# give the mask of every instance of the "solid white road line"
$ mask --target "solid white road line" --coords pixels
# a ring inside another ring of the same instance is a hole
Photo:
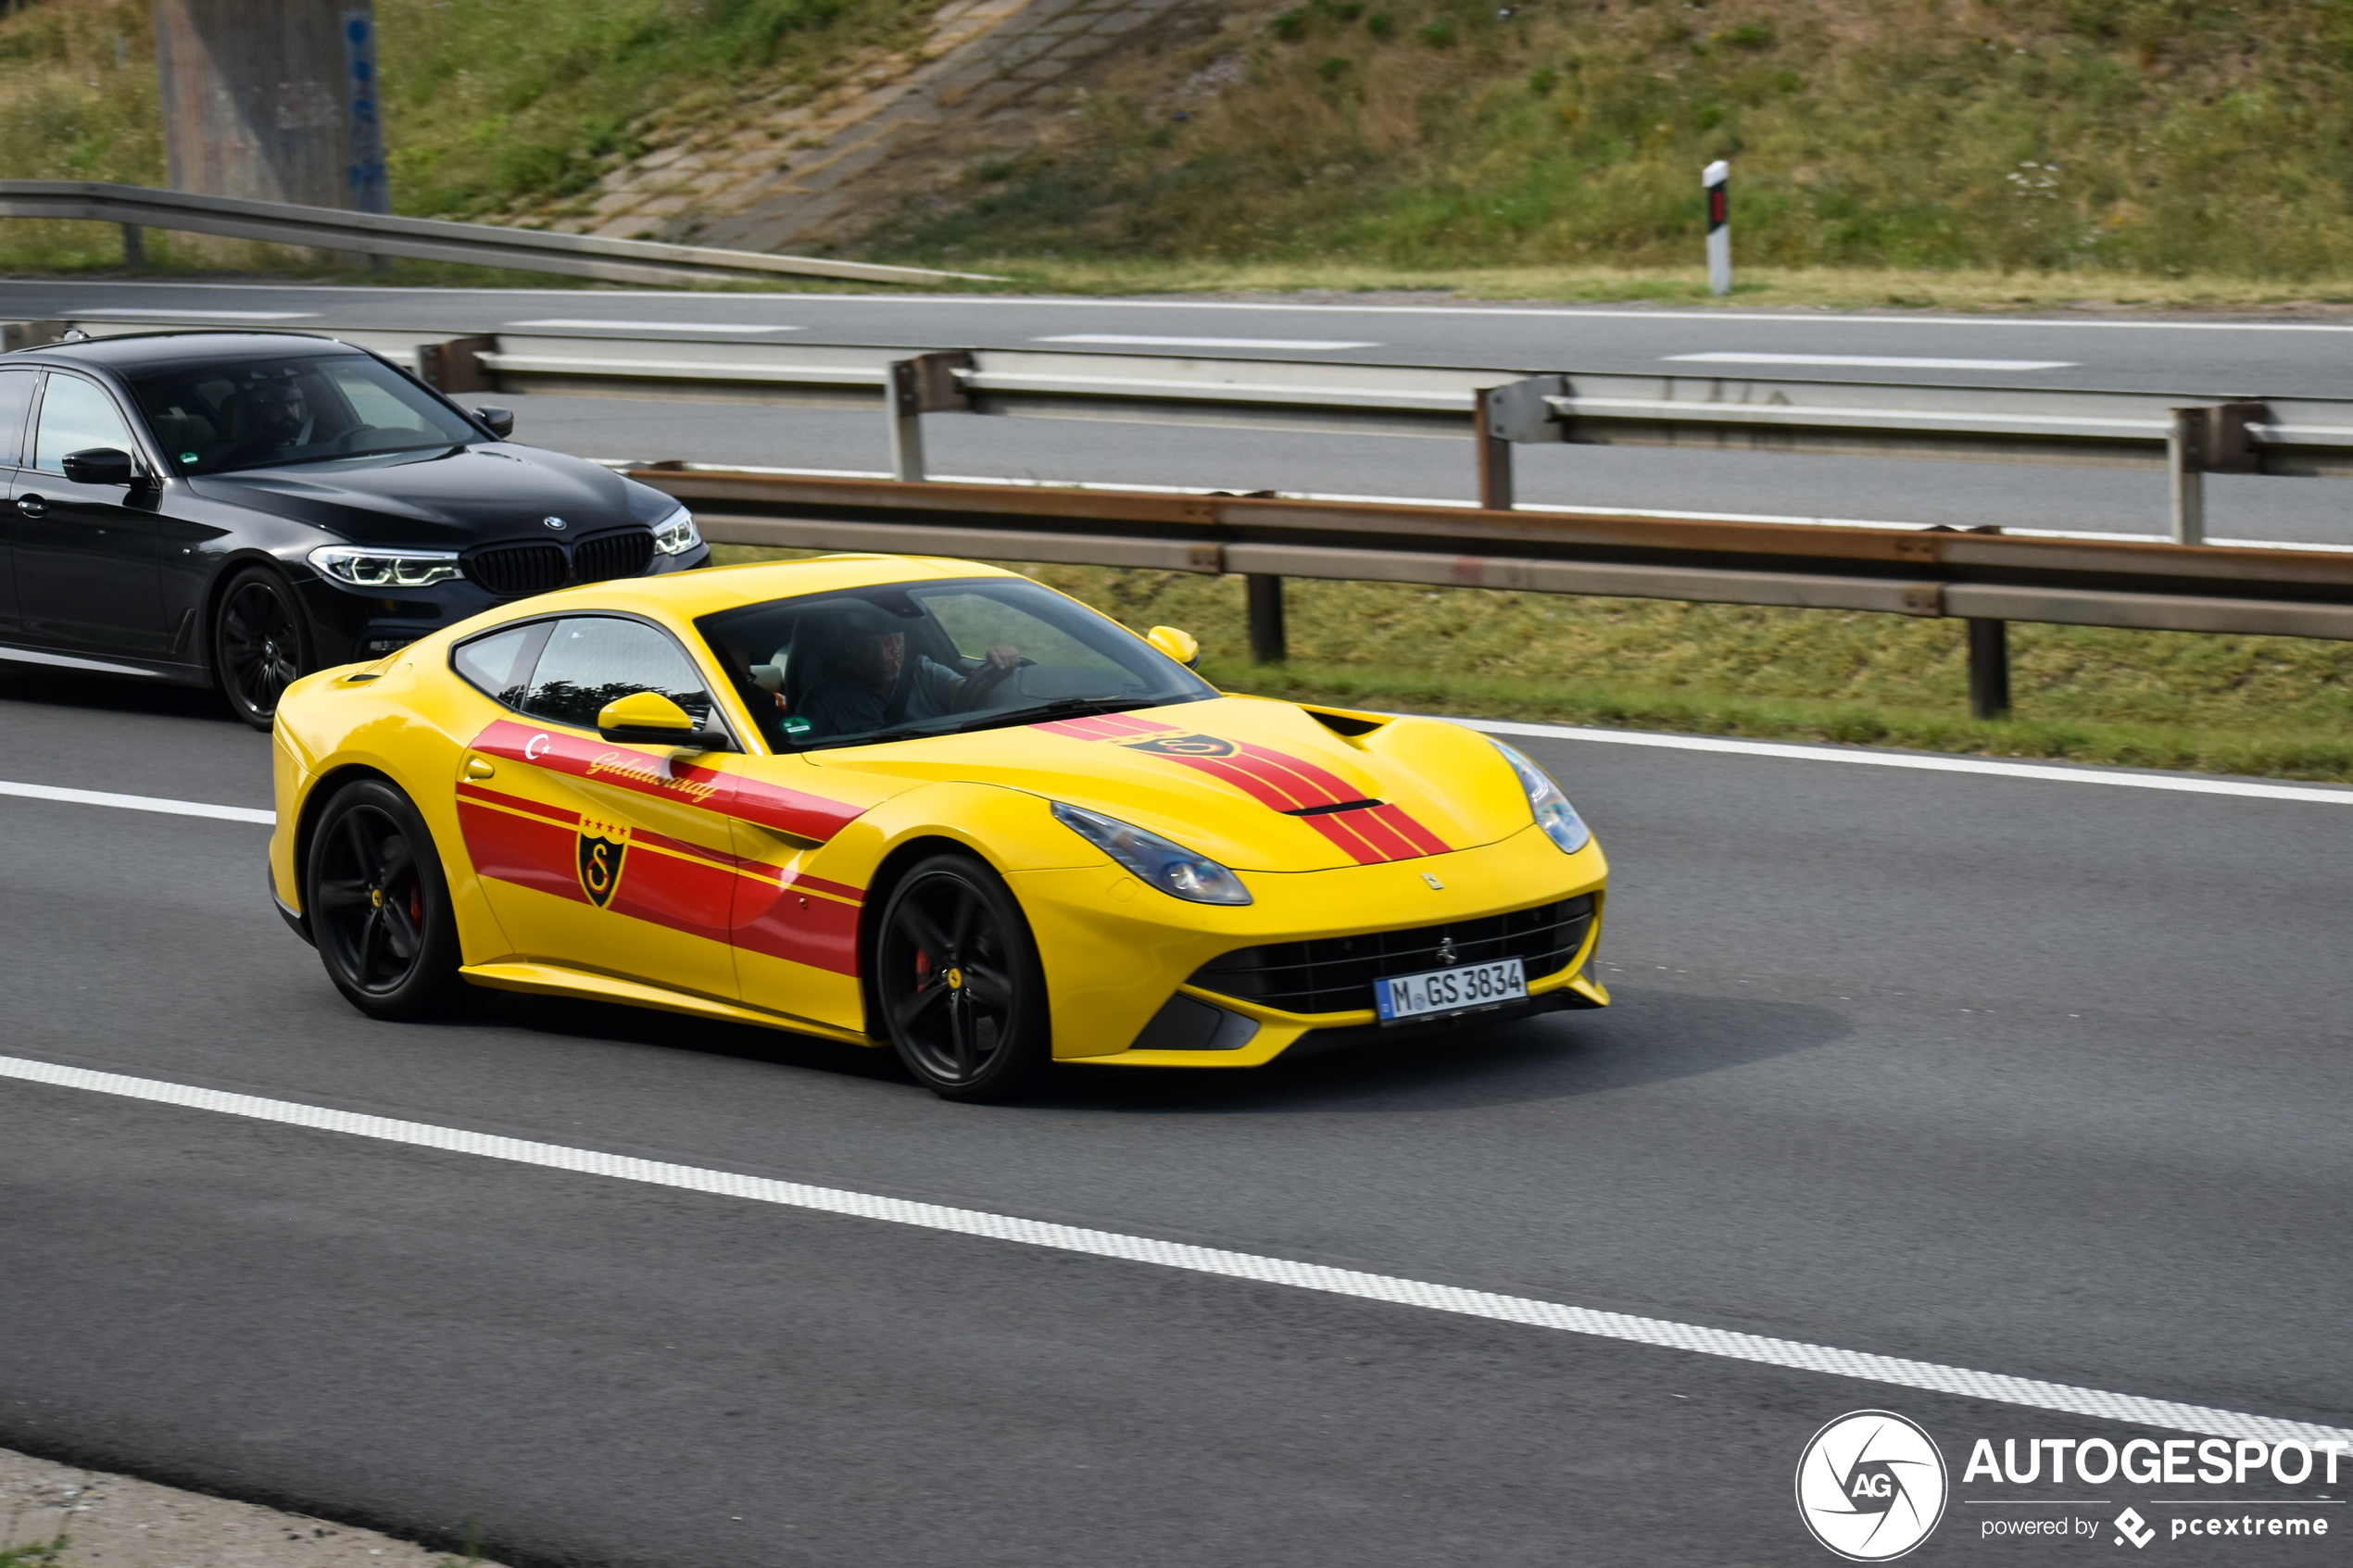
[[[1936,756],[1676,734],[1463,718],[1451,721],[1487,734],[1733,754],[1799,760],[1906,769],[2184,793],[2353,806],[2353,788],[2278,784],[2227,779],[2209,779],[2118,770],[2106,771],[1954,756]]]
[[[510,321],[504,324],[510,328],[596,328],[689,332],[699,332],[747,333],[786,332],[803,330],[798,326],[724,322],[701,322],[617,320],[592,318],[553,318]]]
[[[1965,773],[2029,780],[2309,803],[2353,805],[2353,787],[2303,786],[2229,779],[2208,779],[2120,770],[2108,771],[1965,757],[1919,754],[1468,718],[1448,720],[1486,734],[1931,771]],[[272,810],[1,781],[0,796],[272,825],[276,819]]]
[[[1962,358],[1759,353],[1719,351],[1662,357],[1665,362],[1697,362],[1776,365],[2021,371],[2076,368],[2077,362]]]
[[[0,1077],[527,1165],[1382,1302],[2032,1408],[2218,1436],[2279,1442],[2353,1441],[2353,1432],[2298,1422],[1613,1312],[1271,1257],[653,1160],[9,1057],[0,1057]]]
[[[276,819],[272,810],[11,782],[0,781],[0,796],[138,810],[170,815],[208,818],[273,826]]]
[[[1090,333],[1080,333],[1034,338],[1032,342],[1085,345],[1287,350],[1339,350],[1379,346],[1378,343],[1327,340],[1166,336]]]
[[[122,307],[94,307],[67,314],[70,315],[188,319],[197,320],[272,320],[312,319],[318,313],[306,311],[224,310]]]

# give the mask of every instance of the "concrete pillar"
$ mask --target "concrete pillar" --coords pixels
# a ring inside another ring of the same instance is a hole
[[[372,0],[153,0],[170,174],[173,188],[205,194],[377,212],[390,211],[383,150]]]

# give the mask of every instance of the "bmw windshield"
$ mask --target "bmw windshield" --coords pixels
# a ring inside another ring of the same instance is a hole
[[[158,443],[184,474],[198,475],[452,446],[483,439],[483,433],[396,370],[365,355],[345,354],[243,360],[203,367],[176,367],[131,378],[133,390]]]
[[[1205,699],[1218,695],[1207,683],[1150,645],[1058,593],[1019,578],[896,584],[774,601],[707,617],[698,624],[775,750],[800,750],[926,735]]]

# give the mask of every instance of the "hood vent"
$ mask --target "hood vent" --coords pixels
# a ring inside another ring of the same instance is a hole
[[[536,540],[484,546],[465,554],[463,564],[467,576],[490,593],[502,597],[518,597],[547,592],[573,583],[589,583],[642,574],[655,552],[650,531],[631,529],[588,537],[568,546],[553,540]]]

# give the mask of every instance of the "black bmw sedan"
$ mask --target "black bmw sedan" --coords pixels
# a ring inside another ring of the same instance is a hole
[[[17,351],[0,360],[0,659],[218,687],[243,719],[266,729],[283,687],[310,670],[383,656],[439,626],[501,603],[570,583],[685,570],[710,559],[691,515],[668,495],[581,459],[509,442],[512,415],[491,408],[468,412],[376,355],[324,337],[289,332],[185,332],[94,338]]]

